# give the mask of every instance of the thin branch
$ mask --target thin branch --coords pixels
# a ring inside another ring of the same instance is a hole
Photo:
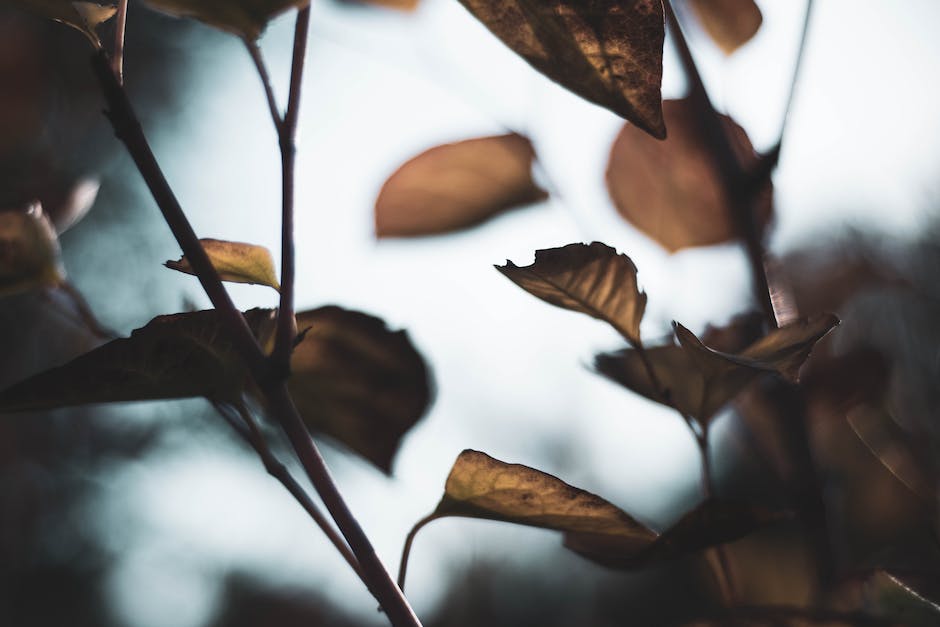
[[[400,563],[397,584],[400,589],[404,590],[408,564],[413,542],[418,532],[425,526],[432,521],[436,520],[440,517],[436,512],[426,516],[417,522],[408,533],[403,548]]]
[[[323,532],[357,575],[362,578],[358,562],[346,542],[320,510],[312,499],[291,474],[285,465],[274,456],[256,422],[243,405],[236,406],[215,402],[214,406],[219,413],[244,441],[252,447],[258,455],[268,473],[283,485]]]
[[[128,5],[128,0],[119,0],[117,10],[115,21],[115,39],[112,63],[113,72],[119,84],[123,85],[123,63],[126,25]]]
[[[296,134],[299,112],[300,98],[309,29],[310,11],[309,5],[298,11],[295,30],[288,102],[279,136],[282,166],[282,226],[281,249],[281,289],[274,349],[272,355],[272,362],[277,373],[285,378],[289,374],[290,358],[296,333],[296,324],[294,316],[295,269],[294,216]]]
[[[721,118],[710,102],[699,72],[670,1],[665,1],[664,8],[671,35],[689,84],[688,98],[697,109],[702,136],[710,148],[721,176],[729,205],[728,209],[745,249],[751,270],[754,296],[761,307],[770,328],[777,326],[769,291],[769,286],[764,265],[764,247],[760,227],[755,219],[754,204],[760,185],[754,185],[749,175],[743,169],[736,155]]]
[[[244,42],[262,83],[270,114],[276,130],[279,136],[283,125],[283,120],[276,102],[270,77],[260,49],[256,42],[245,38]]]
[[[97,319],[87,301],[78,289],[68,281],[64,281],[59,284],[59,288],[69,297],[80,318],[90,332],[102,340],[112,340],[118,337],[114,331],[103,326]]]

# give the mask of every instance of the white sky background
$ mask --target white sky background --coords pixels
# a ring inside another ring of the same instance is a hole
[[[605,382],[586,368],[595,350],[619,348],[617,336],[597,321],[548,306],[515,287],[491,267],[508,259],[529,264],[535,249],[599,239],[634,257],[650,299],[644,334],[663,335],[674,317],[694,329],[737,312],[748,295],[748,275],[741,254],[732,246],[667,255],[623,222],[612,209],[604,185],[606,157],[621,120],[546,81],[502,46],[454,0],[426,0],[413,16],[315,1],[300,129],[297,231],[300,308],[334,303],[384,316],[392,326],[405,326],[434,369],[439,393],[430,413],[403,443],[391,481],[346,455],[329,455],[343,491],[389,568],[396,569],[402,540],[411,524],[435,506],[451,463],[462,448],[477,448],[507,461],[531,464],[609,498],[632,513],[656,521],[674,514],[672,499],[696,489],[695,447],[678,417]],[[913,234],[934,213],[940,127],[938,80],[940,4],[933,0],[818,0],[802,76],[776,183],[777,222],[771,245],[776,252],[849,225],[861,225],[901,236]],[[212,617],[215,576],[229,568],[250,568],[281,581],[303,584],[372,617],[373,605],[363,588],[297,507],[252,459],[198,443],[124,471],[94,516],[128,531],[112,541],[124,558],[112,581],[118,610],[132,626],[196,627]],[[240,44],[233,38],[204,56],[205,93],[193,96],[186,125],[158,138],[157,149],[169,174],[200,235],[259,243],[278,251],[279,183],[277,145],[257,78]],[[442,238],[376,243],[372,235],[372,204],[382,182],[401,162],[437,143],[502,132],[509,128],[529,134],[559,198],[546,206],[509,214],[471,232]],[[727,62],[699,32],[690,35],[713,99],[747,129],[758,149],[774,142],[792,69],[804,3],[790,0],[764,0],[764,27],[753,42]],[[501,560],[525,559],[525,551],[558,544],[551,533],[455,519],[434,523],[417,540],[409,574],[409,594],[420,615],[433,608],[444,576],[474,557],[499,552]],[[292,19],[273,23],[262,43],[283,103],[290,52]],[[241,306],[272,306],[275,299],[262,288],[238,287],[232,290]],[[667,41],[665,97],[681,95],[682,83]],[[572,576],[597,570],[571,557]]]

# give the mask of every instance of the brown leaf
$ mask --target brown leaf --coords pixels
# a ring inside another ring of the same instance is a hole
[[[428,368],[404,331],[390,331],[382,320],[366,314],[333,306],[328,306],[297,314],[297,326],[303,335],[292,356],[291,363],[292,375],[287,384],[300,414],[311,430],[333,438],[388,473],[401,440],[427,410],[432,396]]]
[[[93,46],[100,47],[100,42],[96,30],[98,26],[111,18],[116,13],[116,6],[108,4],[103,5],[95,2],[64,0],[12,0],[15,5],[35,14],[63,23],[80,31],[89,39]]]
[[[403,11],[411,12],[415,10],[419,4],[419,0],[340,0],[344,4],[351,4],[371,5]]]
[[[466,140],[431,148],[405,163],[383,185],[375,205],[375,230],[377,237],[405,237],[446,233],[473,226],[505,211],[544,200],[548,195],[533,182],[531,171],[535,153],[528,139],[517,133]]]
[[[537,70],[585,99],[609,109],[661,140],[666,134],[661,107],[662,54],[665,34],[663,8],[660,0],[597,0],[590,2],[575,0],[461,0],[462,4],[496,36]]]
[[[647,297],[637,286],[637,270],[630,258],[599,242],[588,244],[570,244],[563,247],[536,251],[535,261],[531,266],[519,267],[510,262],[497,269],[516,284],[537,297],[554,305],[589,315],[609,323],[632,344],[640,343],[640,325],[645,309]]]
[[[53,287],[61,284],[65,280],[64,270],[60,258],[60,249],[57,235],[53,226],[37,202],[25,210],[10,210],[0,211],[0,295],[10,294],[39,287]]]
[[[654,141],[630,125],[625,125],[613,144],[606,175],[609,194],[618,212],[635,227],[671,252],[688,247],[718,244],[735,239],[737,233],[729,214],[728,199],[722,178],[706,141],[694,107],[688,99],[663,101],[663,110],[670,137],[664,142]],[[725,115],[722,120],[743,167],[748,169],[756,163],[757,157],[744,130]],[[762,228],[768,224],[772,213],[772,190],[770,182],[756,194],[754,201],[755,218]]]
[[[279,290],[279,285],[272,256],[268,249],[258,245],[205,238],[200,241],[213,266],[223,281],[263,285]],[[188,259],[184,256],[176,261],[167,261],[164,265],[171,269],[191,275],[195,275]]]
[[[247,370],[222,328],[216,310],[160,316],[132,333],[130,337],[111,341],[59,367],[34,375],[0,393],[0,412],[34,411],[85,404],[195,397],[201,396],[220,401],[237,400],[248,376]],[[274,319],[272,310],[253,309],[245,313],[250,328],[260,339],[273,331]]]
[[[258,39],[269,21],[275,17],[291,8],[300,8],[309,4],[309,0],[146,0],[149,5],[173,16],[194,18],[206,24],[235,34],[249,41]]]
[[[679,324],[674,325],[679,345],[668,345],[644,349],[654,372],[667,394],[665,400],[650,381],[639,351],[632,349],[596,355],[594,368],[601,374],[633,391],[658,402],[666,402],[684,414],[707,424],[719,410],[753,380],[765,373],[775,372],[790,380],[796,380],[800,366],[808,357],[815,343],[839,323],[832,315],[800,321],[771,332],[738,354],[721,353],[708,348],[690,331]]]
[[[656,533],[601,497],[574,487],[551,475],[523,465],[506,463],[474,450],[464,450],[457,458],[446,481],[444,495],[434,512],[417,524],[409,535],[402,561],[402,574],[405,570],[411,543],[416,531],[432,520],[447,517],[465,517],[501,521],[571,533],[582,533],[616,542],[618,546],[629,546],[636,550],[650,545],[657,537]]]
[[[703,28],[725,54],[731,54],[748,41],[757,33],[762,23],[762,15],[760,9],[753,0],[690,0],[690,4]]]
[[[786,514],[739,502],[710,499],[699,504],[647,546],[632,546],[615,538],[584,532],[570,532],[565,534],[565,547],[593,561],[609,567],[627,569],[641,567],[652,563],[673,559],[711,547],[736,540],[785,518]]]

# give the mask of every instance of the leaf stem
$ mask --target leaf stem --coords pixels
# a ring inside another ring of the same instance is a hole
[[[123,65],[126,25],[128,5],[128,0],[119,0],[115,20],[115,39],[112,63],[113,71],[119,84],[123,85]]]
[[[728,210],[744,247],[751,270],[754,296],[761,307],[770,328],[777,328],[764,262],[765,253],[762,236],[754,214],[755,195],[765,181],[755,182],[741,166],[719,115],[712,105],[670,0],[663,3],[671,35],[689,84],[688,98],[697,109],[703,139],[710,148],[722,178],[728,202]]]
[[[294,228],[294,191],[296,144],[296,134],[299,112],[300,98],[309,29],[310,9],[309,5],[298,10],[295,29],[288,101],[283,121],[279,130],[279,141],[282,165],[282,226],[281,249],[281,289],[274,349],[271,358],[276,372],[285,378],[289,374],[290,358],[296,333],[296,324],[294,316],[295,270]]]
[[[242,315],[233,304],[180,206],[155,158],[125,91],[114,75],[107,52],[101,50],[92,59],[93,69],[99,81],[107,106],[106,114],[118,138],[124,143],[173,233],[212,303],[219,311],[223,326],[265,397],[269,410],[285,431],[307,474],[359,562],[367,586],[382,606],[394,627],[420,627],[420,623],[406,600],[385,569],[371,544],[343,499],[296,409],[283,381],[277,381],[270,375],[270,365]]]
[[[429,523],[439,518],[437,513],[433,512],[418,521],[409,532],[404,543],[399,569],[397,584],[401,590],[404,590],[408,564],[413,542],[418,532]]]
[[[279,136],[283,125],[283,120],[276,102],[270,77],[260,49],[256,42],[245,38],[244,43],[261,80],[270,114],[276,130]]]

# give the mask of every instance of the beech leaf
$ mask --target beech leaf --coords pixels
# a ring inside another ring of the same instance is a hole
[[[210,260],[223,281],[263,285],[279,290],[279,284],[275,270],[273,257],[267,248],[252,244],[212,239],[199,240]],[[164,262],[166,267],[191,275],[195,275],[188,259],[184,256],[178,260]]]
[[[63,23],[76,29],[83,33],[96,48],[100,48],[100,40],[96,31],[97,27],[111,18],[116,13],[116,6],[108,4],[99,4],[95,2],[64,0],[12,0],[15,5],[29,12]]]
[[[290,8],[301,8],[309,4],[309,0],[146,0],[148,4],[161,11],[177,17],[188,17],[196,19],[206,24],[235,34],[248,41],[257,40],[270,20]]]
[[[25,210],[10,210],[0,211],[0,296],[40,287],[53,287],[61,284],[65,280],[64,270],[60,258],[60,247],[55,229],[39,204],[35,203]]]
[[[672,253],[683,248],[724,243],[737,238],[737,231],[729,215],[728,200],[723,180],[704,136],[696,108],[688,99],[663,101],[663,110],[670,137],[662,142],[653,140],[630,125],[625,125],[612,146],[606,177],[609,194],[618,212],[635,227]],[[725,115],[722,121],[743,166],[748,168],[756,164],[757,156],[744,130]],[[755,217],[759,225],[766,227],[772,215],[772,188],[769,180],[753,197]]]
[[[375,203],[375,232],[378,237],[405,237],[445,233],[473,226],[507,210],[543,200],[549,196],[533,182],[531,171],[535,153],[529,140],[517,133],[461,141],[431,148],[405,163],[385,182]]]
[[[757,33],[762,23],[762,15],[760,9],[753,0],[690,0],[690,4],[702,27],[725,54],[730,55],[747,42]]]
[[[590,2],[579,0],[460,0],[463,5],[499,39],[541,73],[587,100],[610,110],[658,138],[663,139],[666,133],[661,106],[662,56],[665,33],[663,8],[660,0],[597,0]]]
[[[237,401],[249,374],[223,329],[216,309],[204,311],[159,316],[127,337],[111,341],[63,365],[35,375],[0,392],[0,412],[37,411],[84,404],[196,397],[205,397],[217,401]],[[250,328],[260,340],[273,332],[274,318],[272,310],[254,309],[244,312]]]
[[[714,546],[734,541],[787,517],[786,513],[767,509],[746,503],[716,499],[710,499],[701,503],[646,546],[632,545],[614,537],[581,532],[565,534],[565,547],[597,563],[613,568],[630,569],[644,566],[652,563],[673,559]]]
[[[690,331],[678,323],[674,326],[678,343],[644,349],[654,372],[668,396],[664,399],[650,380],[638,350],[630,349],[596,355],[594,366],[597,372],[637,393],[655,401],[671,405],[687,416],[692,416],[705,424],[749,383],[763,374],[774,372],[791,381],[797,381],[800,366],[807,359],[816,343],[839,323],[832,314],[799,321],[771,332],[735,355],[709,349]]]
[[[586,314],[609,323],[633,345],[640,343],[640,325],[645,309],[647,297],[637,286],[637,270],[630,258],[599,242],[594,242],[589,245],[577,243],[558,248],[537,250],[532,266],[519,267],[510,262],[497,269],[515,283],[538,298],[557,306]]]
[[[657,537],[656,533],[601,497],[572,486],[551,475],[523,465],[503,462],[481,452],[467,449],[458,456],[446,481],[444,495],[433,513],[418,523],[408,535],[402,559],[399,584],[403,586],[411,544],[417,531],[433,520],[448,517],[461,517],[494,520],[565,532],[589,534],[593,537],[606,538],[620,546],[630,546],[637,550],[650,545]]]
[[[303,337],[294,350],[291,361],[292,375],[287,384],[300,414],[311,431],[332,437],[388,474],[401,440],[423,415],[430,404],[432,393],[428,368],[404,331],[391,331],[380,318],[334,306],[328,306],[297,314],[297,325]]]

